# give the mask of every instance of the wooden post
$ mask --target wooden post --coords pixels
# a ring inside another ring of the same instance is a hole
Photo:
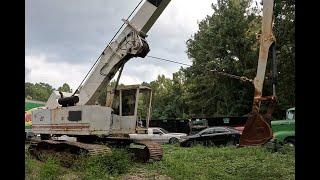
[[[140,94],[139,89],[141,88],[138,87],[136,91],[136,98],[135,105],[134,116],[138,117],[137,116],[138,105],[139,99],[139,92]]]
[[[119,115],[122,116],[122,90],[119,90]]]
[[[148,115],[146,123],[146,128],[149,128],[149,124],[151,116],[151,111],[152,97],[152,90],[150,90],[150,95],[149,104],[148,111]]]

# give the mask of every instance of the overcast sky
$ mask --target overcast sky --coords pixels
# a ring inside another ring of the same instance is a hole
[[[25,32],[26,38],[25,43],[26,47],[25,52],[25,68],[26,82],[47,82],[55,88],[60,86],[65,82],[69,84],[74,91],[118,29],[122,24],[121,18],[126,18],[141,0],[53,0],[26,0],[26,17]],[[198,22],[213,13],[211,4],[217,2],[214,0],[172,0],[154,25],[148,33],[147,39],[151,50],[148,55],[176,60],[187,64],[191,64],[186,55],[186,42],[198,29]],[[149,82],[156,79],[159,74],[163,74],[172,79],[172,73],[178,71],[181,65],[155,60],[147,57],[145,58],[133,58],[126,64],[120,82],[126,84],[136,84],[144,81]]]

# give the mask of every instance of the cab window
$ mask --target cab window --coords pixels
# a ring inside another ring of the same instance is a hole
[[[162,132],[156,129],[153,129],[153,134],[164,134]]]

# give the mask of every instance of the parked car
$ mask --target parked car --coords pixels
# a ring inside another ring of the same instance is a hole
[[[239,141],[241,135],[240,132],[230,127],[212,127],[205,129],[196,134],[185,137],[183,141],[180,144],[180,146],[185,147],[190,147],[194,145],[199,144],[206,146],[210,146],[231,145],[236,145],[240,142]]]
[[[273,138],[267,143],[267,146],[272,147],[276,149],[279,147],[281,147],[286,144],[290,146],[295,147],[295,107],[287,109],[286,114],[286,118],[281,120],[272,120],[271,123],[272,130],[273,134]]]
[[[179,143],[182,139],[182,137],[186,137],[188,135],[184,133],[170,133],[166,130],[162,128],[154,127],[150,128],[148,128],[148,133],[146,134],[129,134],[130,138],[134,139],[143,140],[151,140],[157,142],[161,144],[168,143],[172,144]]]
[[[244,129],[244,126],[236,126],[232,128],[234,128],[234,129],[240,132],[241,135]]]

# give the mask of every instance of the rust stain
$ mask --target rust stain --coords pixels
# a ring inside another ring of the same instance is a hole
[[[57,110],[53,110],[52,113],[52,118],[53,122],[54,122],[56,118]]]
[[[71,129],[81,129],[88,128],[91,126],[87,125],[34,125],[31,127],[36,129],[39,128],[44,128],[59,129],[66,129],[64,130]]]

